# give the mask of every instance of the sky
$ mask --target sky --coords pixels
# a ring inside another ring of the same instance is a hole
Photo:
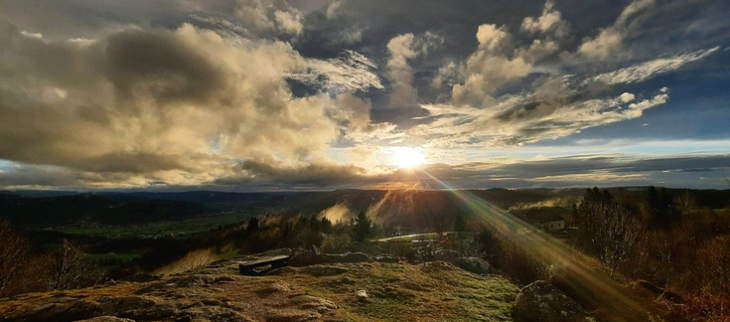
[[[723,0],[556,0],[552,1],[434,0],[155,0],[5,0],[0,2],[0,189],[116,189],[253,191],[359,189],[532,188],[646,186],[729,189],[730,171],[730,2]]]

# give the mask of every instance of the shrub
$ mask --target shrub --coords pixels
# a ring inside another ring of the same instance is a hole
[[[320,248],[322,252],[329,253],[343,253],[349,250],[351,243],[351,239],[349,235],[343,234],[339,234],[335,235],[330,235],[325,237]]]

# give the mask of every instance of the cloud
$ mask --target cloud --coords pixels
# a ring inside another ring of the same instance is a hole
[[[475,6],[472,1],[407,0],[402,2],[307,0],[221,0],[202,2],[179,0],[104,2],[88,0],[1,2],[0,15],[16,24],[0,23],[0,157],[27,168],[4,171],[5,179],[14,171],[26,175],[25,186],[39,181],[49,185],[132,186],[164,181],[170,186],[197,186],[219,182],[264,185],[266,180],[282,185],[306,186],[309,179],[319,186],[384,182],[395,187],[396,171],[382,166],[374,155],[390,146],[414,145],[433,148],[508,147],[565,137],[585,129],[642,117],[644,111],[669,102],[669,95],[678,100],[687,92],[671,79],[655,89],[635,86],[718,53],[727,21],[711,7],[720,0],[699,0],[687,4],[635,0],[625,7],[600,2],[601,15],[595,13],[597,2],[574,6],[548,0],[541,8],[504,2]],[[523,180],[516,175],[503,173],[471,174],[476,182]],[[638,123],[660,124],[649,118]]]
[[[222,178],[217,179],[214,183],[225,185],[236,185],[258,183],[268,183],[322,186],[331,186],[357,182],[363,179],[367,173],[365,169],[352,165],[342,165],[326,163],[313,162],[308,164],[298,165],[291,165],[273,164],[269,162],[261,162],[249,160],[242,162],[235,170],[237,176]]]
[[[585,39],[578,49],[578,53],[591,58],[605,58],[612,54],[620,52],[624,49],[624,42],[626,38],[636,33],[644,22],[655,12],[653,10],[656,5],[655,0],[635,0],[624,9],[613,25],[599,31],[599,34],[594,38]]]
[[[555,97],[548,100],[537,100],[531,96],[513,96],[486,109],[463,108],[444,106],[426,106],[432,116],[439,116],[437,121],[412,128],[407,132],[410,137],[423,137],[429,147],[448,148],[474,146],[501,147],[521,144],[566,136],[586,128],[597,126],[640,117],[644,110],[666,103],[669,97],[665,92],[627,105],[627,95],[611,98],[570,102],[571,90],[560,89],[561,96]]]
[[[524,19],[521,26],[521,30],[531,33],[536,33],[551,34],[558,38],[563,38],[568,36],[570,32],[570,26],[566,21],[562,19],[562,14],[558,11],[554,9],[554,2],[550,1],[547,1],[543,9],[541,17],[528,17]]]
[[[310,59],[306,59],[306,69],[289,74],[288,77],[310,86],[318,88],[330,93],[337,93],[358,91],[366,91],[371,88],[380,89],[384,89],[379,76],[373,72],[378,68],[372,61],[363,55],[354,51],[346,50],[336,58],[326,60]]]
[[[387,43],[387,49],[390,56],[387,62],[388,75],[392,83],[392,92],[390,98],[389,106],[397,108],[408,108],[413,106],[417,103],[418,95],[417,91],[413,86],[413,71],[410,65],[410,61],[422,55],[424,55],[432,48],[439,45],[440,39],[435,35],[428,33],[421,37],[417,37],[411,33],[395,36]]]
[[[238,23],[255,32],[262,33],[267,33],[276,32],[289,35],[296,36],[301,34],[304,28],[302,21],[303,17],[302,13],[295,8],[290,6],[286,1],[238,0],[234,14],[238,19]]]
[[[678,69],[689,63],[697,61],[704,58],[713,53],[718,51],[720,47],[714,47],[709,49],[696,51],[691,53],[665,58],[659,58],[639,64],[614,71],[601,74],[594,77],[590,80],[603,82],[610,85],[642,82],[661,74],[669,73]]]
[[[369,104],[351,96],[321,96],[293,97],[285,80],[291,72],[312,65],[285,43],[274,41],[251,41],[244,47],[228,42],[213,32],[185,25],[174,31],[147,31],[133,28],[112,34],[102,39],[86,42],[64,41],[49,42],[37,37],[23,35],[14,25],[3,23],[0,32],[0,40],[6,50],[0,60],[0,140],[0,158],[31,164],[51,164],[84,172],[123,173],[138,182],[160,179],[171,184],[199,184],[226,172],[236,160],[278,157],[290,160],[325,158],[329,146],[338,139],[342,128],[362,129],[369,123]],[[215,139],[217,148],[211,153],[211,142]]]

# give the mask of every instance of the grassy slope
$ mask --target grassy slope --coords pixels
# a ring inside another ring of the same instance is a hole
[[[343,275],[327,277],[314,277],[303,274],[288,274],[272,277],[263,277],[269,279],[280,279],[309,291],[318,296],[332,300],[339,305],[344,317],[350,321],[511,321],[510,311],[519,288],[501,276],[481,276],[464,271],[441,261],[424,265],[394,264],[377,263],[367,264],[340,264],[351,270]],[[356,300],[354,295],[357,290],[365,290],[371,298],[364,302]],[[341,282],[344,277],[348,277],[353,281],[349,283]]]

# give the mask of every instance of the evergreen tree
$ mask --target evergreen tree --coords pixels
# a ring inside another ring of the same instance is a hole
[[[247,226],[246,231],[247,234],[251,234],[259,230],[259,222],[258,218],[254,216],[250,218]]]
[[[358,215],[355,220],[354,229],[354,240],[358,242],[362,242],[370,235],[371,231],[372,222],[362,210]]]
[[[333,223],[326,217],[323,217],[320,221],[319,227],[320,225],[320,230],[325,233],[329,233],[331,232],[333,227]]]
[[[459,235],[463,235],[467,230],[467,225],[466,221],[462,215],[458,212],[456,218],[454,222],[454,231]]]

